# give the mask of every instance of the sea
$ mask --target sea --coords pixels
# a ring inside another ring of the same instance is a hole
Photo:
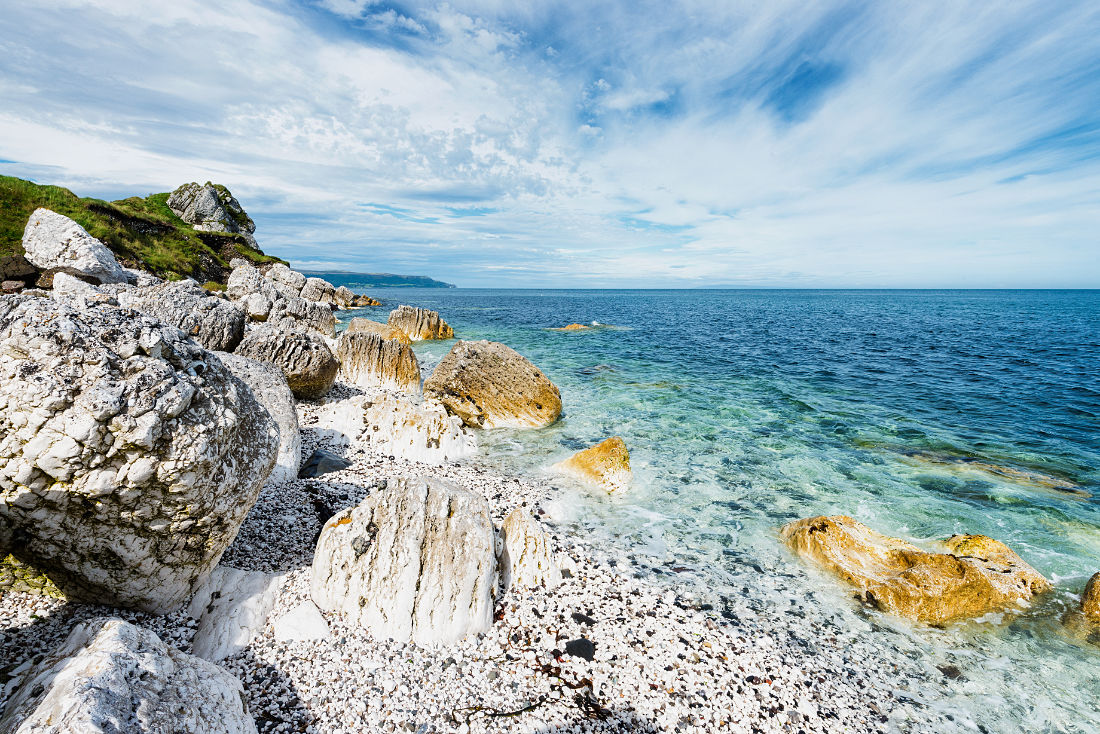
[[[927,669],[929,682],[921,704],[951,714],[961,732],[1100,732],[1100,636],[1069,623],[1087,579],[1100,569],[1100,291],[978,290],[530,290],[401,288],[369,290],[385,306],[340,314],[383,320],[399,302],[438,310],[461,339],[502,341],[533,361],[561,389],[565,411],[559,423],[545,429],[484,431],[479,460],[509,471],[551,478],[550,465],[609,436],[621,436],[629,447],[635,483],[628,492],[611,496],[561,482],[577,525],[600,542],[622,549],[658,579],[696,586],[711,597],[736,596],[782,624],[791,599],[809,600],[809,614],[842,615],[850,624],[880,637],[884,647]],[[985,534],[1005,543],[1054,583],[1055,590],[1018,615],[995,614],[942,629],[915,625],[864,607],[838,582],[794,557],[778,541],[777,529],[790,520],[824,514],[847,514],[883,533],[924,545],[957,533]],[[452,342],[421,342],[414,347],[426,372],[449,350]],[[593,327],[576,331],[554,331],[572,322]]]

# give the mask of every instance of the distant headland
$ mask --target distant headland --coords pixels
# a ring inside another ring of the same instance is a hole
[[[428,288],[456,288],[454,284],[443,282],[424,276],[409,276],[386,273],[360,273],[344,271],[312,271],[302,270],[307,277],[318,277],[323,278],[337,286],[345,286],[351,288],[407,287]]]

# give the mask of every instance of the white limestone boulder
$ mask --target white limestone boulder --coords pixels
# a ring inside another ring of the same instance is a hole
[[[312,565],[311,588],[313,599],[322,610],[336,612],[367,629],[375,638],[422,643],[454,643],[469,635],[486,632],[491,626],[496,575],[495,536],[487,502],[482,496],[436,477],[392,479],[358,506],[340,512],[324,525]]]
[[[321,640],[326,641],[331,640],[332,636],[327,623],[317,606],[311,601],[307,600],[297,605],[274,621],[273,628],[275,639],[280,642],[292,642]]]
[[[426,309],[405,305],[401,305],[389,314],[388,324],[403,331],[414,341],[427,340],[439,340],[453,338],[454,334],[453,330],[440,316],[438,312]]]
[[[299,294],[301,298],[310,301],[323,304],[329,304],[335,302],[336,292],[336,288],[330,283],[322,278],[314,277],[307,278]]]
[[[279,439],[276,425],[247,386],[233,376],[218,359],[175,328],[129,310],[102,305],[81,310],[47,299],[19,295],[0,297],[0,517],[0,550],[8,546],[17,559],[42,571],[70,598],[161,613],[178,608],[212,569],[235,536],[275,461]]]
[[[279,292],[289,296],[300,296],[303,288],[306,284],[306,276],[281,263],[276,263],[268,268],[264,274],[264,278],[270,282]]]
[[[247,571],[218,565],[196,592],[188,606],[188,615],[198,623],[192,641],[192,654],[215,663],[244,649],[265,625],[284,577],[256,571]]]
[[[246,384],[277,424],[280,436],[277,461],[268,478],[268,482],[282,482],[296,479],[301,461],[301,436],[295,399],[287,381],[281,370],[276,365],[233,354],[218,354],[224,365],[239,379]]]
[[[561,582],[562,574],[554,558],[548,533],[525,507],[517,507],[503,521],[500,534],[502,549],[499,560],[502,584],[505,589],[516,588],[552,588]]]
[[[121,306],[138,310],[180,329],[208,350],[233,351],[244,336],[247,317],[243,308],[237,304],[212,295],[193,280],[187,279],[143,288],[131,288],[118,294],[118,301]]]
[[[235,353],[241,356],[275,365],[281,370],[294,396],[300,399],[317,399],[327,394],[335,381],[340,364],[321,335],[309,331],[295,330],[285,330],[269,325],[263,325],[250,332],[241,342]]]
[[[0,720],[0,732],[15,734],[44,734],[48,732],[82,734],[121,734],[131,732],[155,732],[159,734],[253,734],[257,731],[246,705],[243,687],[239,680],[213,663],[168,647],[153,633],[117,618],[97,618],[78,624],[58,650],[33,666],[25,675],[22,683],[9,699]]]
[[[127,275],[108,248],[72,219],[40,207],[33,212],[26,225],[22,241],[26,260],[42,270],[62,272],[92,278],[101,283],[127,283]]]
[[[461,420],[447,413],[442,404],[435,400],[426,400],[418,405],[407,399],[391,395],[383,395],[367,400],[363,414],[366,431],[371,447],[385,455],[431,464],[439,464],[474,454],[478,448],[475,434],[463,426]]]
[[[364,332],[345,332],[339,338],[336,354],[340,364],[340,377],[342,381],[358,387],[389,389],[416,394],[420,392],[420,368],[415,354],[409,345],[393,339],[385,339],[379,334]]]

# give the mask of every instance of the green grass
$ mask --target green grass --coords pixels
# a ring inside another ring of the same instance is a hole
[[[283,261],[251,247],[243,237],[233,234],[196,231],[174,214],[167,206],[168,193],[154,194],[144,198],[133,197],[113,202],[81,197],[62,187],[41,185],[14,177],[0,176],[0,256],[23,254],[22,237],[27,220],[36,208],[44,207],[73,219],[108,247],[123,265],[141,269],[172,280],[190,276],[199,282],[225,283],[230,259],[242,257],[256,264]]]

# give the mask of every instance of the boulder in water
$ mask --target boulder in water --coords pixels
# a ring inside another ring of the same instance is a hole
[[[315,400],[327,394],[335,381],[340,365],[325,341],[321,336],[308,331],[284,330],[265,324],[249,333],[234,352],[241,356],[275,365],[282,371],[294,396],[300,399]]]
[[[359,387],[373,387],[415,393],[420,391],[420,370],[415,354],[409,345],[396,340],[387,340],[377,334],[363,331],[346,332],[341,335],[337,347],[337,357],[340,363],[340,376],[344,382]]]
[[[575,454],[554,467],[582,481],[602,488],[609,492],[619,491],[628,487],[632,480],[628,448],[622,438],[616,436],[607,439],[596,445]]]
[[[437,311],[402,305],[389,314],[388,324],[406,333],[412,341],[449,339],[454,337],[453,329],[441,318]]]
[[[1081,611],[1084,616],[1092,621],[1100,623],[1100,572],[1098,572],[1089,579],[1084,590],[1081,601]]]
[[[26,260],[38,268],[51,273],[60,272],[91,279],[100,283],[127,283],[127,276],[109,249],[72,219],[40,207],[33,212],[26,225],[22,241]]]

